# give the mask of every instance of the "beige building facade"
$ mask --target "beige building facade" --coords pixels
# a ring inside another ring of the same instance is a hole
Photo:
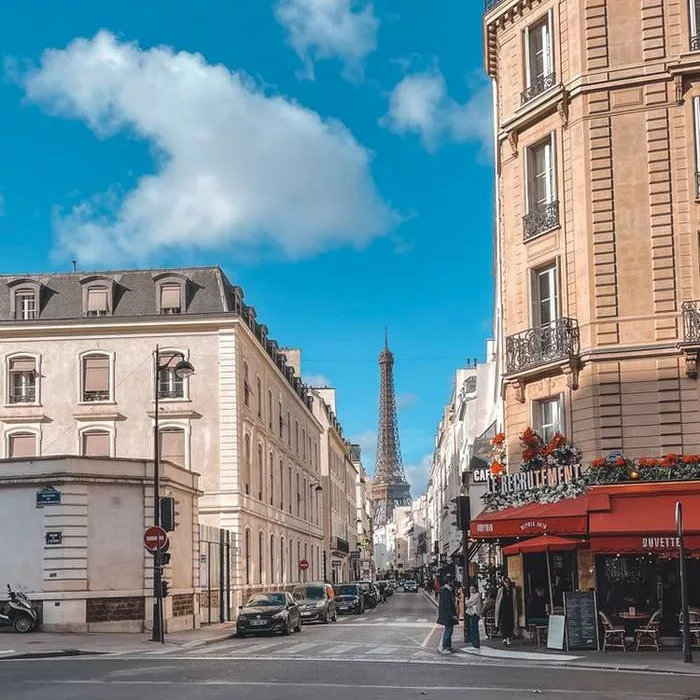
[[[321,426],[313,416],[312,399],[293,367],[299,355],[289,350],[290,362],[256,317],[254,308],[244,303],[242,290],[229,282],[219,268],[170,269],[0,277],[0,390],[4,396],[0,409],[0,458],[58,455],[106,456],[141,459],[153,457],[156,375],[160,405],[159,420],[161,458],[201,475],[200,522],[233,532],[232,586],[236,593],[234,605],[251,592],[320,576],[323,541],[318,498],[310,485],[319,480]],[[179,359],[189,360],[196,370],[192,377],[181,381],[172,370]],[[154,351],[160,349],[160,370],[156,371]],[[310,562],[306,572],[298,564],[303,558]]]
[[[497,314],[503,378],[504,422],[511,465],[520,463],[518,436],[530,425],[546,439],[559,430],[582,449],[585,460],[620,449],[631,457],[700,452],[700,406],[697,379],[697,354],[700,347],[700,317],[696,300],[700,298],[700,51],[700,4],[692,0],[486,0],[484,18],[485,64],[493,83],[495,117]]]

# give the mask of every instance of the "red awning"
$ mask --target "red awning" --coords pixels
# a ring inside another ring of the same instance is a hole
[[[678,556],[678,540],[675,535],[651,535],[649,536],[597,536],[590,539],[591,549],[594,553],[606,554],[667,554],[673,556]],[[700,536],[696,535],[684,536],[684,544],[687,551],[695,553],[700,552]]]
[[[579,545],[584,544],[582,541],[555,536],[544,535],[537,537],[521,541],[503,548],[502,553],[506,556],[511,556],[519,554],[536,553],[559,551],[568,551],[575,550]]]
[[[517,537],[529,537],[542,534],[553,535],[585,535],[587,531],[587,519],[586,496],[547,504],[536,503],[516,508],[510,508],[494,512],[484,512],[472,521],[469,534],[475,539],[493,539]]]

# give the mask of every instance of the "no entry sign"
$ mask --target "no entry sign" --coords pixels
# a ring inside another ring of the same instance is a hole
[[[162,528],[158,526],[153,526],[146,528],[144,535],[144,546],[150,553],[154,553],[165,548],[167,544],[168,540],[167,532]]]
[[[299,567],[302,571],[306,571],[309,567],[309,563],[307,560],[303,559],[299,561]]]

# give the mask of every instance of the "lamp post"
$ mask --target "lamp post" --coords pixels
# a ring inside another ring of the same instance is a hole
[[[160,347],[156,345],[154,356],[154,387],[155,391],[154,438],[154,488],[153,517],[155,526],[160,526],[160,451],[159,420],[160,372],[171,368],[180,379],[186,379],[194,373],[194,367],[183,358],[173,366],[171,366],[177,355],[170,356],[167,362],[161,365]],[[154,556],[154,587],[152,641],[164,643],[164,628],[162,582],[162,554],[159,549]]]

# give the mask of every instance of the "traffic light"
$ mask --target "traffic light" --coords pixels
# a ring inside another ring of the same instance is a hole
[[[169,592],[169,582],[166,580],[161,580],[161,597],[163,597],[164,598],[168,596]]]
[[[453,507],[451,514],[455,516],[456,520],[452,524],[460,531],[465,532],[469,530],[470,524],[470,500],[468,496],[459,496],[451,500]]]
[[[165,566],[169,564],[171,557],[171,553],[167,552],[161,552],[160,559],[161,566]]]
[[[160,525],[166,532],[170,532],[174,531],[177,525],[176,518],[178,514],[175,508],[176,504],[174,497],[170,496],[160,498]]]

